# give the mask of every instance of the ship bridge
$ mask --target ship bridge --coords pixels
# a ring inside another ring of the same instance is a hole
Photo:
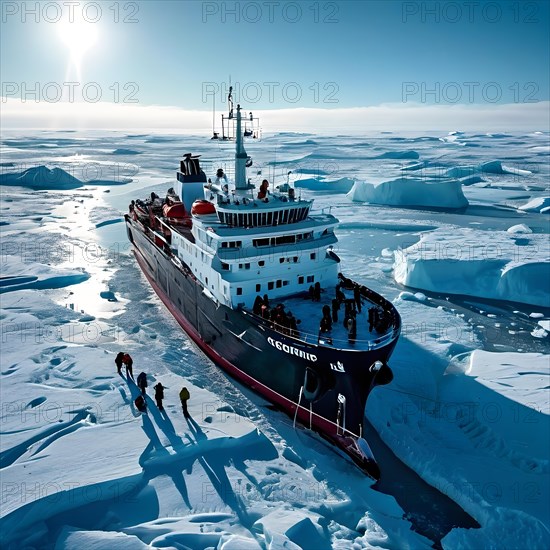
[[[214,204],[218,220],[223,224],[233,227],[252,228],[252,227],[273,226],[296,223],[306,220],[309,215],[313,200],[296,199],[283,193],[274,193],[263,199],[254,198],[253,192],[249,194],[236,194],[234,190],[230,193],[217,189],[215,185],[205,186],[205,199]]]
[[[249,201],[244,198],[243,202],[238,201],[227,204],[221,204],[217,206],[217,212],[220,222],[230,226],[247,228],[252,227],[269,226],[273,226],[296,223],[304,220],[308,217],[312,201],[299,200],[292,203],[284,200],[280,197],[274,196],[269,203],[255,200]]]

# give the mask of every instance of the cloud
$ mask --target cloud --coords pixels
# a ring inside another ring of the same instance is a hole
[[[327,109],[317,108],[295,108],[270,110],[252,109],[259,117],[264,132],[297,131],[324,133],[358,134],[373,131],[419,131],[432,130],[447,131],[452,130],[475,131],[523,131],[546,130],[550,114],[550,101],[536,103],[445,105],[430,105],[415,103],[396,103],[365,107]],[[92,129],[160,131],[168,133],[188,133],[207,134],[211,132],[212,115],[210,111],[186,110],[179,107],[101,102],[42,102],[23,101],[13,98],[1,98],[2,128],[21,129],[72,129],[83,130]]]

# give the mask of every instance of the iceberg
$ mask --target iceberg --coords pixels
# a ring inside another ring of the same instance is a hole
[[[545,213],[550,212],[550,197],[538,197],[540,198],[535,198],[523,205],[518,207],[518,209],[523,211],[530,212],[534,212]]]
[[[36,189],[67,190],[77,189],[83,185],[83,182],[62,169],[57,167],[51,169],[46,166],[42,165],[33,167],[18,173],[6,173],[0,175],[0,185],[9,185],[25,187]]]
[[[550,266],[549,243],[546,235],[525,233],[519,240],[514,233],[491,231],[484,238],[480,232],[465,228],[456,228],[451,231],[439,230],[423,235],[420,241],[412,246],[395,252],[394,275],[395,281],[407,287],[434,292],[472,296],[487,299],[502,300],[546,307],[550,307]]]
[[[104,179],[97,179],[86,181],[82,181],[61,168],[55,167],[51,169],[44,165],[30,167],[22,172],[10,172],[0,174],[0,185],[12,186],[16,186],[40,190],[72,190],[80,188],[86,185],[102,185],[100,186],[121,185],[130,183],[133,179],[120,177],[118,180]]]
[[[381,183],[356,182],[347,196],[351,201],[397,206],[433,207],[437,208],[456,209],[467,207],[469,203],[463,193],[461,183],[455,180],[428,181],[424,179],[401,177],[396,179],[385,181]]]
[[[322,191],[334,193],[348,193],[356,181],[350,178],[345,177],[337,180],[323,180],[315,178],[307,178],[294,181],[295,188],[304,188],[316,191]]]
[[[464,165],[452,167],[445,172],[445,176],[460,178],[473,176],[480,173],[505,174],[511,174],[525,176],[532,174],[532,171],[510,167],[505,165],[500,161],[495,160],[475,165]]]

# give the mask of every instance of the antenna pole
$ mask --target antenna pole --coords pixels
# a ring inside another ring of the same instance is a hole
[[[236,190],[248,190],[248,184],[246,178],[246,164],[248,156],[244,148],[241,124],[241,108],[239,104],[237,104],[236,144],[235,163],[235,186]]]
[[[213,95],[213,136],[215,133],[215,92]]]

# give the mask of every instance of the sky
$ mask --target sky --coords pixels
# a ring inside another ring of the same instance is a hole
[[[392,109],[387,125],[453,124],[455,120],[479,124],[479,113],[493,113],[492,123],[514,126],[548,125],[550,2],[496,1],[435,2],[394,0],[337,2],[313,1],[288,2],[283,0],[227,2],[208,1],[108,2],[2,2],[1,32],[2,127],[61,124],[90,125],[152,125],[159,108],[168,109],[178,123],[193,111],[203,112],[198,125],[211,124],[213,107],[220,113],[226,109],[226,96],[230,84],[234,87],[233,99],[252,111],[294,110],[293,117],[309,112],[338,125],[338,114],[343,115],[342,124],[378,122]],[[510,118],[503,117],[502,105],[510,105]],[[170,129],[170,123],[162,118],[161,128]]]

